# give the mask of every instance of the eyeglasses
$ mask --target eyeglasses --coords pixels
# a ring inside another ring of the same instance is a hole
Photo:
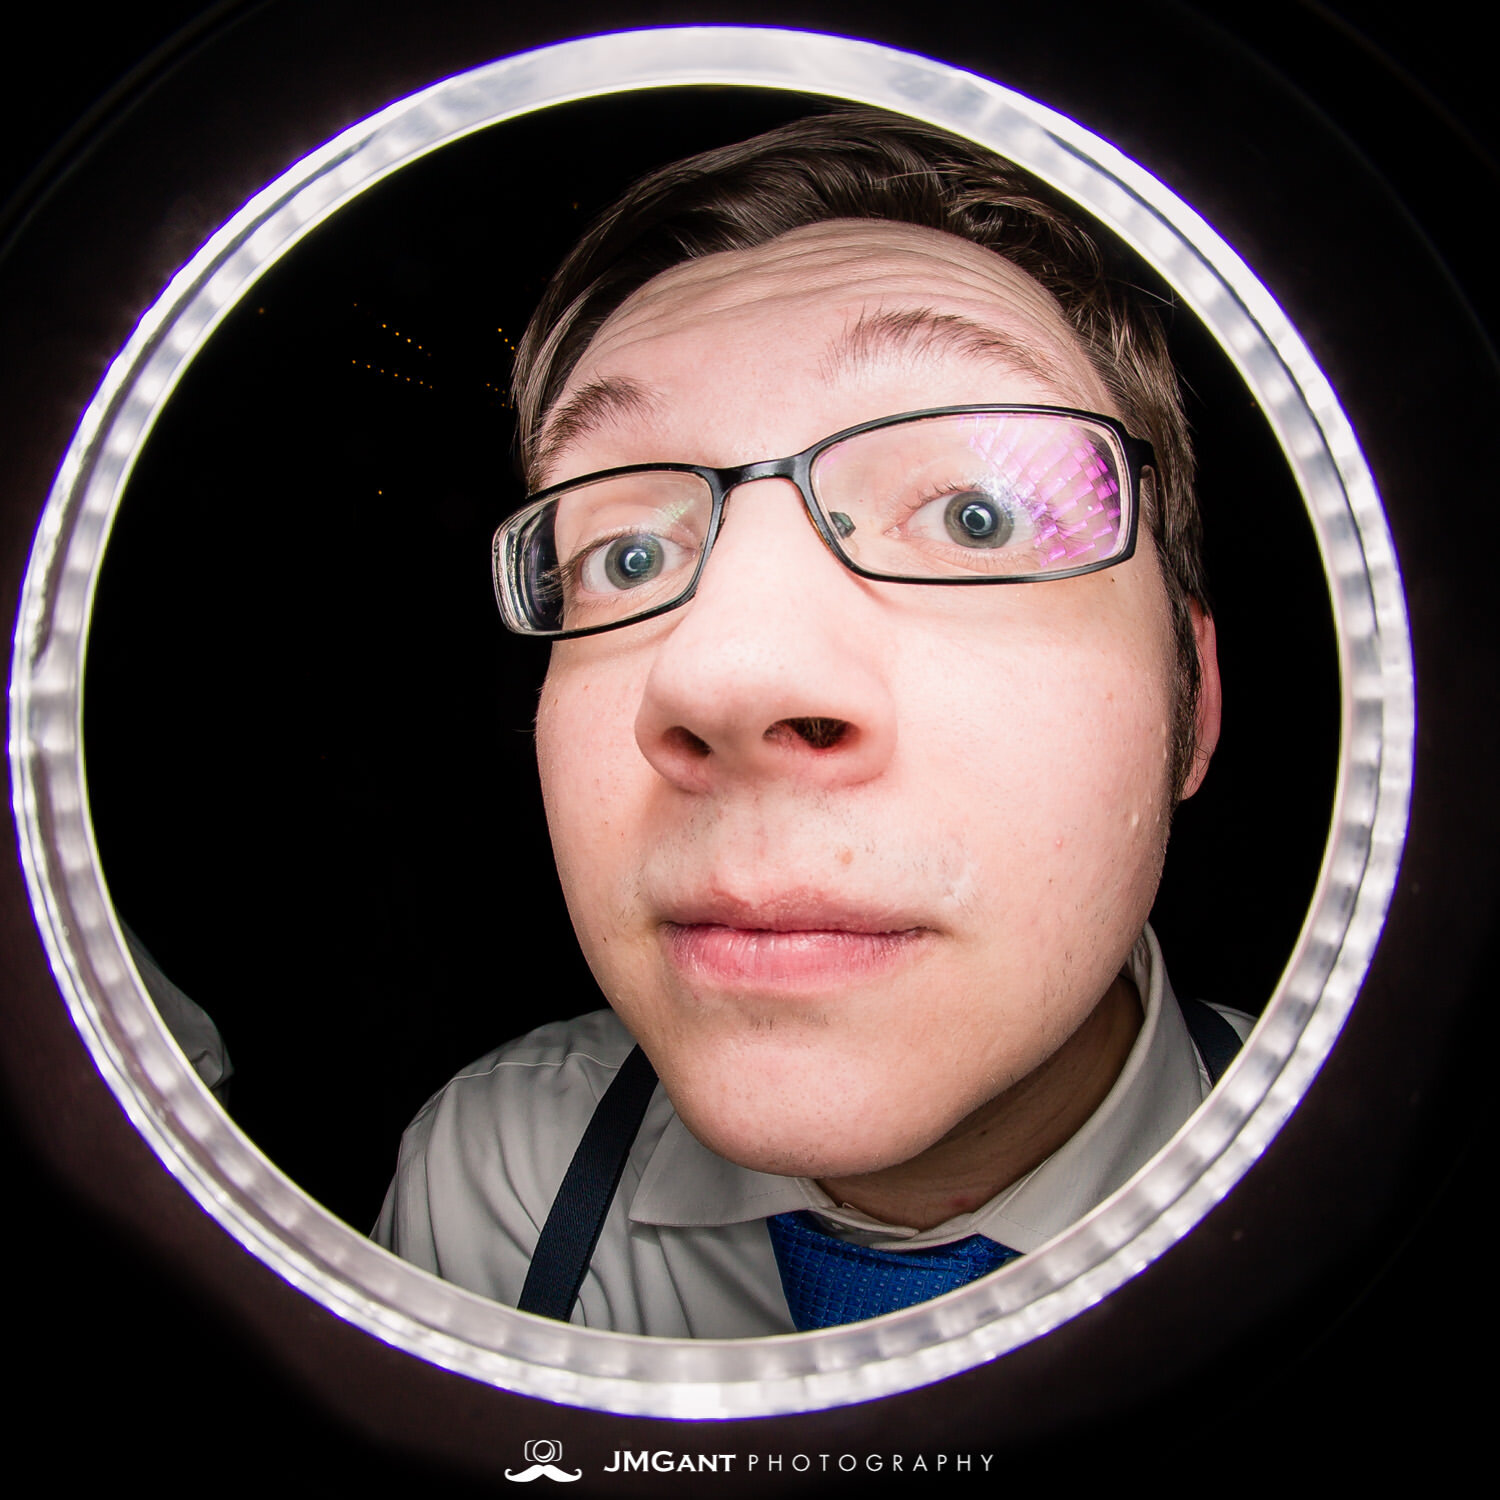
[[[1065,579],[1101,570],[1132,557],[1136,545],[1141,469],[1156,467],[1151,447],[1109,417],[1060,407],[987,405],[931,409],[896,415],[843,430],[790,457],[725,468],[669,463],[627,466],[594,473],[542,490],[495,532],[492,553],[494,587],[505,624],[517,633],[561,639],[599,633],[661,614],[691,600],[722,524],[727,496],[740,484],[767,478],[789,478],[799,489],[810,521],[838,560],[860,577],[903,584],[956,585],[1007,584]]]

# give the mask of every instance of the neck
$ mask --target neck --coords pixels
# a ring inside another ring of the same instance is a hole
[[[979,1207],[1035,1167],[1071,1138],[1103,1101],[1121,1072],[1141,1026],[1142,1006],[1134,986],[1124,975],[1118,977],[1082,1024],[1055,1053],[1031,1073],[969,1115],[930,1148],[907,1161],[869,1174],[820,1180],[819,1186],[833,1199],[885,1223],[924,1230]]]

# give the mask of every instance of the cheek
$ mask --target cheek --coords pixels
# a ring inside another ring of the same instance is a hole
[[[1125,632],[1088,635],[1011,630],[1003,648],[971,652],[959,673],[934,650],[919,659],[911,690],[926,692],[928,705],[920,730],[927,754],[912,745],[910,774],[928,810],[942,805],[941,824],[957,830],[990,897],[1008,886],[1007,904],[1015,915],[1041,925],[1084,907],[1117,911],[1125,923],[1149,908],[1164,853],[1169,814],[1172,707],[1170,660],[1151,634],[1139,650]]]
[[[623,674],[557,665],[556,652],[539,700],[536,724],[536,746],[541,789],[558,870],[576,921],[587,914],[580,910],[580,899],[592,887],[607,882],[618,857],[638,839],[642,805],[641,772],[647,769],[634,740],[635,702]]]

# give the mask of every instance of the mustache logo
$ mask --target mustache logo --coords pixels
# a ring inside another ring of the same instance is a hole
[[[568,1473],[550,1464],[534,1464],[520,1472],[505,1471],[505,1477],[512,1482],[527,1483],[541,1477],[545,1477],[560,1482],[571,1482],[581,1478],[581,1470]]]

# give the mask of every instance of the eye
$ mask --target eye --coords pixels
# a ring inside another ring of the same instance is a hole
[[[649,535],[633,535],[617,539],[598,551],[590,561],[589,573],[600,569],[609,585],[619,589],[630,589],[649,581],[661,572],[665,561],[664,549],[660,539]]]
[[[946,532],[952,540],[966,547],[995,548],[1008,542],[1016,529],[1013,512],[991,496],[981,491],[969,490],[951,496],[943,504],[943,521]]]
[[[909,547],[916,548],[927,557],[927,565],[963,570],[1019,567],[1029,572],[1039,527],[1030,500],[997,478],[994,483],[965,474],[951,474],[935,483],[924,482],[912,499],[910,513],[894,534]]]
[[[620,539],[603,552],[603,565],[606,576],[613,585],[622,588],[629,588],[650,580],[660,572],[663,564],[663,548],[657,538],[644,536]]]
[[[679,565],[686,554],[681,546],[663,537],[649,533],[631,533],[598,545],[582,559],[577,571],[580,583],[587,592],[600,593],[625,591],[639,588],[654,581],[670,568]]]

